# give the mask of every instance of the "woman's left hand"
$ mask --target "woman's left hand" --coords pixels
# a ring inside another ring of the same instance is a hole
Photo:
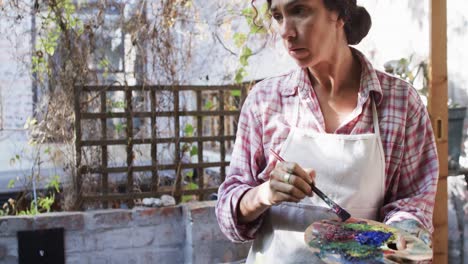
[[[432,237],[430,233],[422,226],[422,224],[417,221],[413,219],[407,219],[405,220],[398,221],[388,224],[391,226],[396,227],[405,231],[417,237],[430,247],[432,247]]]

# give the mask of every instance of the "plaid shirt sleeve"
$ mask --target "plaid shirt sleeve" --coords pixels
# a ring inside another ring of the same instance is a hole
[[[385,223],[389,224],[403,220],[412,219],[417,221],[422,224],[426,230],[432,233],[433,231],[432,219],[438,178],[438,161],[436,145],[431,124],[428,113],[419,96],[414,88],[410,86],[408,90],[407,120],[405,125],[402,157],[400,161],[395,162],[400,164],[399,168],[396,168],[393,175],[386,175],[391,180],[387,184],[386,204],[382,208]]]
[[[263,221],[261,216],[257,220],[247,224],[240,224],[237,220],[237,211],[241,197],[249,190],[263,182],[257,176],[261,170],[265,167],[265,164],[262,141],[262,127],[255,113],[255,104],[252,102],[255,100],[254,91],[252,91],[247,98],[242,108],[239,120],[237,133],[228,174],[225,180],[219,188],[218,194],[218,201],[216,207],[216,214],[221,231],[232,241],[237,242],[243,242],[254,239],[255,234]]]

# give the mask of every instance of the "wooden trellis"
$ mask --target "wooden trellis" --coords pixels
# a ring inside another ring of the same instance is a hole
[[[226,159],[226,145],[230,146],[235,138],[235,123],[239,115],[241,106],[247,94],[248,87],[244,85],[231,85],[229,86],[95,86],[75,87],[75,96],[76,164],[77,168],[76,189],[78,194],[77,207],[81,208],[88,203],[98,204],[99,207],[107,208],[111,202],[125,202],[129,207],[133,206],[135,200],[147,197],[158,197],[164,194],[171,194],[180,202],[182,195],[196,195],[199,201],[206,199],[207,195],[216,192],[219,186],[213,186],[205,187],[204,176],[204,169],[214,167],[219,168],[219,182],[225,181],[226,167],[230,164]],[[125,146],[126,163],[119,166],[112,166],[109,162],[109,150],[111,146]],[[219,142],[219,161],[213,162],[204,161],[204,142]],[[109,119],[117,119],[123,120],[126,134],[123,138],[109,138]],[[159,144],[173,144],[173,162],[169,164],[160,162],[157,149]],[[135,148],[138,144],[148,146],[150,159],[149,164],[135,164]],[[146,191],[135,191],[135,182],[134,173],[147,173],[151,175],[149,187]],[[160,117],[172,120],[171,124],[174,132],[172,136],[162,137],[158,135],[158,125],[157,121]],[[150,131],[149,136],[141,138],[135,137],[134,124],[135,119],[151,120],[147,126]],[[123,111],[114,111],[109,105],[109,92],[119,92],[124,94]],[[182,174],[183,170],[190,170],[198,175],[197,181],[198,189],[185,189]],[[181,157],[181,144],[197,144],[196,152],[190,162],[182,162]],[[124,174],[126,179],[119,192],[110,192],[111,174]],[[184,135],[184,131],[180,126],[181,119],[189,117],[196,121],[195,135]],[[220,119],[216,127],[213,135],[203,135],[204,127],[204,121],[208,117]],[[84,161],[84,151],[86,147],[97,149],[99,158],[91,165]],[[160,171],[174,171],[174,182],[169,186],[160,186]],[[186,110],[181,107],[180,94],[189,92],[192,96],[188,99],[195,105],[195,110]],[[148,103],[148,108],[145,112],[135,108],[135,93],[143,94]],[[162,93],[169,93],[172,99],[169,106],[162,110],[158,108],[157,97]],[[93,134],[95,138],[91,139],[84,138],[84,121],[94,124],[99,128]],[[88,175],[95,175],[95,192],[87,193],[83,185]],[[217,98],[217,102],[208,109],[202,102],[209,96]],[[97,106],[95,111],[90,112],[87,106],[87,101],[82,98],[93,98]],[[226,107],[226,97],[235,103]],[[229,131],[225,131],[225,123],[229,124]],[[195,155],[197,162],[193,162]]]

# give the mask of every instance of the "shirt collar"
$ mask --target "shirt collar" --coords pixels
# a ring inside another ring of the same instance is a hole
[[[304,73],[304,69],[298,68],[295,69],[284,76],[286,77],[285,81],[285,85],[282,87],[281,92],[282,96],[292,96],[296,94],[298,88],[302,82],[301,80]]]
[[[362,100],[362,104],[369,98],[369,94],[372,92],[375,102],[378,106],[381,103],[383,95],[379,79],[377,75],[376,71],[368,59],[359,51],[351,46],[352,53],[357,56],[360,61],[361,65],[361,71],[360,88],[358,96],[358,100]]]
[[[382,100],[382,91],[378,77],[375,70],[372,65],[364,55],[359,51],[355,48],[351,47],[352,52],[357,56],[361,63],[362,70],[361,74],[360,87],[358,98],[361,101],[357,103],[363,104],[369,97],[370,92],[373,92],[375,101],[379,105]],[[298,88],[302,88],[311,87],[310,81],[307,68],[296,68],[296,69],[287,74],[286,73],[286,77],[285,84],[281,90],[281,94],[284,96],[291,96],[297,93]]]

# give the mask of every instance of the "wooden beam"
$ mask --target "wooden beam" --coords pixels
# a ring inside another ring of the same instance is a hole
[[[447,203],[448,199],[447,192],[448,160],[448,114],[447,101],[448,97],[447,70],[447,0],[431,0],[431,15],[430,19],[431,31],[430,66],[431,64],[428,105],[428,109],[435,134],[439,159],[439,177],[433,221],[435,229],[433,236],[433,242],[434,256],[433,263],[443,264],[448,263],[448,210]]]

